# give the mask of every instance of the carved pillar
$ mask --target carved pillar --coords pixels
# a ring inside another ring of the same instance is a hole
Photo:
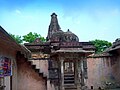
[[[81,90],[81,61],[80,56],[78,60],[76,60],[76,70],[77,68],[76,72],[76,76],[77,76],[76,80],[77,90]]]
[[[76,82],[77,88],[77,90],[80,90],[80,83],[79,78],[80,80],[79,73],[80,69],[79,65],[78,60],[76,60],[76,64],[75,67],[76,65],[75,70],[75,74],[76,72],[75,77],[76,81],[75,79]]]
[[[84,74],[83,63],[83,59],[82,57],[81,64],[81,86],[84,86]]]
[[[77,76],[78,72],[77,71],[77,60],[74,64],[74,71],[75,77],[74,75],[75,79],[75,85],[77,85],[77,78],[78,80]]]
[[[73,72],[72,67],[72,62],[69,62],[69,72]]]
[[[85,57],[83,61],[83,65],[84,73],[84,78],[87,79],[88,79],[87,68],[87,58]]]
[[[87,79],[88,78],[87,73],[87,61],[86,57],[82,57],[81,64],[81,89],[84,90],[86,88],[85,85],[85,79]]]
[[[63,63],[64,65],[64,61],[63,57],[60,57],[61,70],[61,90],[64,90],[64,66]]]

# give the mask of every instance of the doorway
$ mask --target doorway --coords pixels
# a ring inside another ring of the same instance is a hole
[[[74,75],[75,77],[74,72],[74,62],[70,62],[72,61],[68,62],[64,62],[64,84],[74,84],[75,81],[74,78],[75,80]]]
[[[64,62],[64,73],[67,74],[74,74],[74,63],[72,62]]]

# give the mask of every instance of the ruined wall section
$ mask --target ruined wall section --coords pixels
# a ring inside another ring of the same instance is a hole
[[[23,58],[19,57],[21,58],[17,60],[18,68],[18,90],[46,90],[46,86],[45,79],[43,79],[43,77],[39,75],[39,74],[40,73],[36,72],[35,71],[30,63],[26,62],[27,60],[26,59],[22,57]]]
[[[10,59],[11,60],[12,68],[12,77],[10,76],[4,77],[4,85],[6,86],[5,89],[6,90],[10,90],[10,88],[13,90],[17,90],[17,70],[16,57],[16,53],[12,47],[9,46],[11,45],[6,44],[8,43],[2,42],[2,41],[1,39],[0,46],[0,57],[6,57]],[[12,81],[12,85],[11,86],[10,80]],[[11,78],[12,79],[10,79],[10,78]]]
[[[114,77],[113,79],[115,79],[117,83],[119,83],[120,86],[120,56],[116,56],[118,57],[114,57],[112,60],[112,73]]]
[[[103,57],[89,58],[87,59],[88,71],[88,80],[86,82],[88,87],[91,88],[92,85],[94,88],[104,87],[103,88],[108,86],[108,84],[111,84],[113,87],[118,85],[119,86],[118,84],[120,84],[120,77],[119,79],[120,75],[120,56],[116,58],[114,57]]]
[[[32,52],[32,58],[30,59],[32,62],[36,67],[36,68],[40,70],[40,73],[43,73],[45,77],[48,77],[48,63],[49,55],[48,54],[44,54],[41,52]]]
[[[50,57],[50,55],[49,54],[45,54],[41,52],[32,52],[32,53],[31,57],[32,56],[31,60],[33,64],[34,65],[35,65],[38,70],[39,68],[40,73],[43,73],[43,76],[47,78],[47,86],[46,84],[47,90],[55,90],[55,87],[53,83],[52,84],[49,78],[49,73],[48,69],[49,71],[48,67],[49,68],[48,66],[49,62],[48,64]]]

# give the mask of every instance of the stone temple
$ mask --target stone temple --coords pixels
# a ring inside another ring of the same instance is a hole
[[[38,38],[35,39],[34,42],[30,43],[26,43],[23,45],[21,45],[15,42],[5,30],[0,26],[0,90],[94,90],[108,89],[119,88],[115,90],[120,90],[120,40],[119,38],[114,42],[112,46],[104,51],[104,53],[98,55],[94,54],[95,50],[95,48],[93,44],[89,42],[80,42],[80,41],[77,35],[75,35],[72,31],[74,30],[69,30],[69,29],[65,32],[61,29],[59,24],[58,21],[56,13],[52,13],[51,18],[50,24],[48,28],[48,32],[45,43]]]
[[[77,90],[81,89],[81,88],[85,87],[85,79],[87,79],[88,78],[87,73],[87,59],[86,61],[87,56],[93,53],[94,53],[95,47],[89,42],[79,42],[79,40],[78,36],[73,33],[68,29],[66,32],[62,31],[58,22],[57,16],[54,12],[51,16],[51,21],[48,30],[47,40],[46,42],[42,42],[37,39],[32,43],[28,43],[24,45],[31,51],[33,56],[31,59],[32,60],[36,59],[35,60],[40,59],[39,56],[45,56],[45,54],[47,58],[46,59],[48,58],[48,71],[49,75],[48,78],[49,78],[51,83],[53,83],[56,89],[57,90],[70,90],[70,88]],[[35,54],[35,59],[34,57]]]

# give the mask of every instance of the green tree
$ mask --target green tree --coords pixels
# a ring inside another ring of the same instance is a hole
[[[23,36],[23,41],[25,41],[31,43],[37,38],[40,38],[41,41],[46,41],[46,39],[39,34],[30,32],[31,33],[27,33],[29,34]]]
[[[10,33],[9,34],[17,43],[21,44],[23,41],[21,37],[21,36],[18,35],[14,35]]]
[[[93,43],[96,48],[96,53],[98,53],[98,54],[102,52],[107,48],[109,48],[112,44],[113,43],[103,40],[96,39],[89,42]]]

